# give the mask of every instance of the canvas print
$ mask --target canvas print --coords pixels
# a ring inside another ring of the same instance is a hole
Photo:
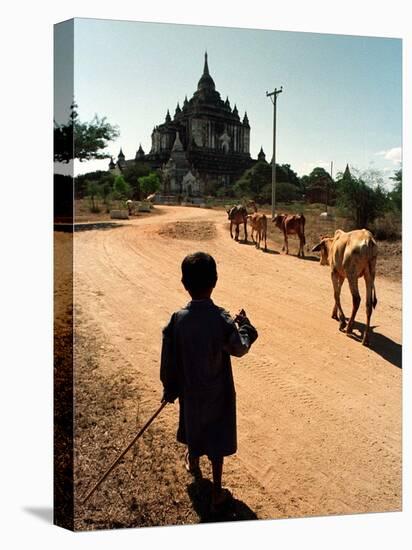
[[[54,187],[55,332],[54,345],[55,489],[54,522],[73,531],[401,511],[402,507],[402,271],[402,39],[76,18],[55,25]]]

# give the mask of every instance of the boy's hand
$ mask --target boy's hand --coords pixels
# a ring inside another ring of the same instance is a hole
[[[163,394],[161,401],[161,402],[165,401],[169,403],[174,403],[177,397],[176,395],[172,395],[172,394],[166,392],[166,390]]]
[[[240,324],[244,323],[245,319],[247,321],[246,313],[244,309],[242,308],[236,316],[235,315],[234,321],[239,324]]]

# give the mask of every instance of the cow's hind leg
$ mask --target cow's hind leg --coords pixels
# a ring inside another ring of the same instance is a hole
[[[361,299],[359,292],[358,285],[358,278],[356,273],[351,273],[353,274],[348,274],[348,282],[352,296],[353,305],[352,312],[351,316],[348,323],[346,331],[349,336],[352,333],[355,317],[360,305]]]
[[[363,335],[362,344],[365,345],[369,345],[370,321],[374,305],[373,301],[374,285],[374,278],[370,273],[368,269],[364,275],[366,287],[366,323],[365,330]]]
[[[238,241],[239,239],[239,224],[235,224],[235,241]]]
[[[233,223],[234,222],[230,221],[230,235],[233,240],[233,235],[232,231]]]
[[[282,249],[283,250],[284,250],[287,255],[289,252],[288,248],[288,244],[287,231],[284,231],[284,245]]]
[[[346,319],[341,305],[340,298],[341,289],[344,279],[338,275],[339,274],[333,271],[331,275],[334,291],[334,297],[335,303],[334,308],[332,313],[332,317],[340,321],[339,330],[344,330],[346,326]]]
[[[244,242],[247,243],[247,221],[244,221]]]
[[[298,256],[300,256],[303,258],[305,257],[304,250],[304,236],[301,234],[299,234],[299,249]]]

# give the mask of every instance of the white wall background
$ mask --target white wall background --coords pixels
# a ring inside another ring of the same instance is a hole
[[[397,0],[387,3],[370,0],[336,3],[318,0],[281,2],[257,0],[251,3],[208,1],[202,3],[186,0],[148,2],[91,0],[60,3],[48,1],[30,2],[16,0],[4,3],[1,13],[2,82],[1,87],[1,158],[0,263],[1,375],[0,390],[1,424],[0,543],[3,548],[100,548],[181,548],[192,543],[196,549],[215,547],[298,549],[405,549],[411,514],[410,485],[410,380],[405,359],[404,438],[405,442],[404,513],[225,524],[179,528],[132,529],[119,531],[73,534],[51,525],[52,489],[52,133],[53,80],[52,69],[53,23],[76,16],[153,21],[398,37],[405,38],[404,68],[410,63],[411,32],[407,26],[407,2]],[[405,205],[410,203],[410,101],[405,104],[404,157]],[[406,359],[410,359],[410,313],[404,308],[404,344]],[[407,287],[410,276],[410,263],[405,252],[404,303],[410,302],[411,294]],[[410,250],[410,224],[405,216],[404,251]],[[405,72],[404,97],[411,96],[410,70]],[[30,169],[31,178],[24,177]]]

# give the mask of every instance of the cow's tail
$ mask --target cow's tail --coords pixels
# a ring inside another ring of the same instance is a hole
[[[375,286],[373,283],[372,292],[372,305],[373,309],[375,309],[377,305],[377,298]]]
[[[306,245],[305,230],[305,218],[302,212],[301,217],[302,230],[303,236],[303,245]]]
[[[372,306],[374,310],[377,305],[377,298],[375,286],[376,261],[377,255],[377,246],[375,241],[370,239],[367,243],[368,249],[368,253],[369,257],[368,262],[369,272],[372,278]]]

